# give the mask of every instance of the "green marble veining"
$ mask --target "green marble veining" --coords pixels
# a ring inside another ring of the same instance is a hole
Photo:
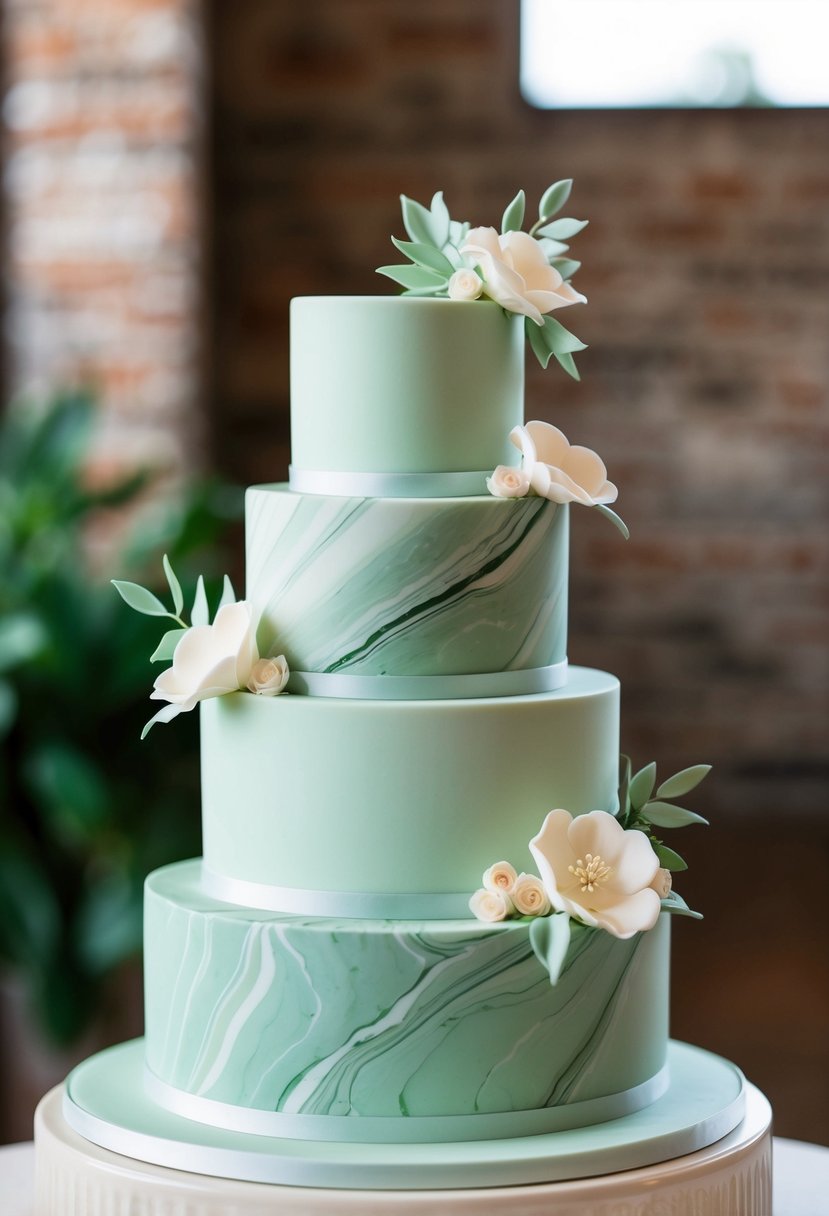
[[[523,317],[506,315],[500,307],[485,301],[465,302],[389,296],[298,297],[291,302],[291,442],[293,467],[305,470],[400,473],[485,470],[510,461],[509,431],[523,422],[524,352]]]
[[[560,980],[554,987],[530,947],[527,923],[339,921],[285,916],[218,903],[201,892],[199,862],[187,862],[158,871],[148,879],[145,907],[147,1062],[156,1077],[190,1093],[254,1109],[311,1114],[399,1116],[489,1113],[557,1106],[616,1093],[649,1079],[663,1066],[667,1042],[668,930],[666,916],[654,931],[623,942],[603,932],[577,928]]]
[[[619,684],[613,675],[572,667],[566,688],[537,695],[450,701],[357,701],[305,696],[256,697],[242,691],[202,703],[202,799],[205,861],[213,873],[250,882],[335,892],[470,893],[479,886],[483,869],[504,857],[520,868],[530,865],[528,844],[552,807],[563,807],[574,813],[617,809],[619,734]]]
[[[247,594],[259,619],[259,653],[284,653],[293,670],[381,675],[438,675],[503,671],[545,666],[566,659],[568,531],[567,508],[537,498],[509,501],[486,497],[459,499],[377,499],[298,494],[281,487],[250,488],[246,498]]]

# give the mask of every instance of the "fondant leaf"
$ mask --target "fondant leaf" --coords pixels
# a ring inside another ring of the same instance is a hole
[[[551,985],[555,986],[562,972],[570,942],[571,926],[570,917],[564,912],[534,919],[530,926],[529,937],[531,946],[536,956],[548,972]]]
[[[688,905],[678,893],[671,891],[667,898],[661,901],[662,910],[674,914],[687,916],[696,919],[703,919],[703,914],[690,909]]]
[[[618,514],[605,504],[595,504],[594,509],[609,520],[627,541],[630,536],[629,529],[623,520]]]
[[[191,612],[191,622],[192,626],[200,626],[209,624],[209,610],[204,583],[203,576],[199,575],[193,605]]]
[[[177,716],[182,711],[180,706],[176,704],[167,704],[160,709],[145,725],[140,736],[142,741],[156,723],[167,723]]]
[[[653,845],[661,866],[673,872],[688,869],[687,864],[682,857],[673,850],[661,843]]]
[[[623,752],[620,756],[619,797],[619,813],[624,819],[630,811],[629,788],[632,772],[632,768],[631,759]]]
[[[572,218],[563,218],[553,221],[538,230],[538,235],[558,241],[567,241],[586,227],[589,221]]]
[[[161,601],[149,590],[133,582],[118,580],[110,580],[126,604],[138,612],[150,616],[170,616],[169,612]]]
[[[181,639],[188,630],[180,628],[165,633],[156,649],[150,657],[150,662],[165,661],[171,661],[174,655],[175,649]]]
[[[433,221],[431,213],[421,204],[401,194],[401,203],[403,222],[407,233],[413,242],[432,244],[438,244],[433,235]]]
[[[234,589],[229,576],[225,575],[224,578],[222,595],[218,607],[221,608],[225,606],[236,602],[236,597]]]
[[[444,276],[450,276],[453,272],[453,265],[441,251],[432,246],[419,243],[402,241],[392,236],[392,242],[403,254],[411,259],[416,264],[433,270]]]
[[[544,317],[544,323],[541,330],[545,344],[552,353],[559,354],[577,352],[587,348],[586,344],[582,342],[559,322],[549,315]]]
[[[390,265],[377,268],[377,273],[384,275],[408,289],[428,289],[439,288],[446,285],[447,276],[422,266],[414,265]]]
[[[538,326],[535,322],[528,318],[525,321],[525,332],[531,348],[542,368],[546,369],[552,356],[552,352],[545,342],[543,334],[543,327]]]
[[[568,353],[555,353],[555,357],[562,368],[566,372],[576,381],[580,381],[580,375],[576,367],[572,354]]]
[[[561,275],[564,280],[568,281],[575,275],[582,265],[581,261],[556,256],[551,259],[551,264]]]
[[[664,781],[656,790],[658,798],[672,798],[682,796],[696,788],[711,770],[711,766],[706,764],[700,764],[685,769]]]
[[[164,570],[173,599],[175,615],[180,615],[182,611],[184,603],[184,599],[181,587],[179,581],[174,573],[167,554],[164,554],[162,561]]]
[[[549,186],[542,196],[539,208],[539,218],[544,219],[552,216],[562,207],[569,197],[573,183],[572,179],[564,179]]]
[[[437,191],[431,200],[430,215],[430,227],[435,245],[440,249],[449,241],[451,222],[449,212],[444,200],[442,191]]]
[[[695,813],[670,803],[659,801],[648,801],[642,809],[641,814],[646,821],[661,827],[681,827],[696,823],[707,825],[708,821],[701,816]]]
[[[523,223],[525,211],[525,194],[523,190],[519,190],[517,194],[504,211],[501,224],[501,233],[505,234],[511,231],[519,231]]]
[[[640,811],[652,794],[656,777],[656,764],[652,762],[635,774],[630,783],[630,800],[633,810]]]

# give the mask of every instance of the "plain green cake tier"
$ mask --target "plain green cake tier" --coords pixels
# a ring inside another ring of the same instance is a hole
[[[489,1134],[510,1135],[603,1121],[660,1097],[668,1078],[647,1088],[664,1067],[668,1032],[669,929],[666,915],[653,930],[622,942],[606,932],[574,925],[562,972],[555,986],[533,952],[527,919],[486,925],[474,919],[415,922],[303,918],[230,905],[211,898],[202,885],[200,860],[166,867],[148,878],[145,896],[146,1060],[152,1079],[201,1101],[192,1114],[220,1124],[234,1116],[209,1102],[290,1116],[331,1116],[333,1121],[276,1120],[270,1131],[305,1138],[405,1139],[412,1127],[427,1138],[450,1140]],[[396,1121],[422,1117],[439,1120],[430,1126],[358,1125],[363,1117]],[[442,1117],[506,1115],[517,1116],[512,1134],[509,1120],[471,1119],[462,1126]],[[531,1111],[535,1122],[518,1119]]]
[[[201,703],[204,860],[214,876],[263,886],[263,891],[237,889],[230,898],[287,911],[319,911],[325,894],[324,910],[340,915],[441,917],[464,914],[469,895],[480,885],[483,870],[504,858],[520,869],[530,869],[529,843],[550,809],[561,807],[574,813],[617,808],[619,733],[619,682],[611,674],[573,667],[566,688],[530,696],[438,701],[364,701],[289,695],[270,698],[239,692]]]
[[[516,463],[508,438],[510,430],[523,422],[524,348],[523,317],[508,315],[494,303],[395,297],[342,297],[300,297],[290,303],[292,467],[297,470],[387,473],[426,473],[491,470],[500,463]]]
[[[489,496],[451,499],[388,499],[295,493],[282,486],[250,488],[246,497],[247,595],[259,620],[258,637],[260,654],[285,653],[292,671],[382,675],[442,675],[518,671],[562,663],[566,657],[568,530],[567,508],[536,497],[510,501]]]

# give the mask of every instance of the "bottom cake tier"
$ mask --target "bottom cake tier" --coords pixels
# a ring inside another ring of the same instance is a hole
[[[36,1116],[37,1216],[227,1216],[261,1216],[277,1210],[285,1216],[422,1216],[436,1212],[534,1216],[551,1211],[563,1216],[771,1216],[771,1143],[769,1103],[728,1062],[685,1044],[670,1044],[671,1084],[666,1094],[645,1110],[595,1127],[523,1138],[451,1144],[364,1145],[303,1142],[221,1131],[179,1117],[158,1106],[143,1087],[143,1043],[139,1041],[102,1052],[75,1070],[65,1085],[44,1098]]]
[[[403,922],[302,917],[231,905],[214,899],[204,888],[200,861],[168,866],[148,878],[145,903],[146,1079],[156,1100],[171,1110],[216,1126],[266,1135],[316,1140],[449,1141],[551,1132],[619,1118],[656,1100],[667,1088],[669,917],[663,914],[655,929],[626,940],[575,924],[570,943],[555,984],[534,949],[527,919],[488,924],[475,920]]]

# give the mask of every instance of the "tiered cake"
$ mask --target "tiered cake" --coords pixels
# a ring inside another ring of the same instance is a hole
[[[498,297],[469,299],[470,262],[485,288],[497,280],[484,246],[452,266],[449,295],[410,286],[415,298],[306,298],[291,306],[293,463],[290,484],[249,489],[246,503],[247,593],[238,605],[228,590],[211,625],[200,589],[188,627],[176,578],[167,565],[177,624],[156,652],[173,664],[155,683],[163,721],[201,701],[204,858],[158,870],[146,882],[146,1039],[96,1056],[70,1076],[63,1100],[47,1096],[38,1124],[40,1213],[169,1212],[243,1211],[424,1212],[441,1188],[440,1211],[461,1210],[469,1188],[493,1188],[474,1201],[480,1211],[527,1212],[555,1197],[561,1212],[604,1213],[601,1202],[659,1193],[675,1213],[765,1212],[768,1203],[767,1128],[762,1109],[747,1133],[745,1083],[729,1064],[668,1040],[669,913],[688,909],[670,890],[671,851],[654,838],[652,827],[696,819],[671,802],[701,779],[701,766],[656,787],[652,766],[619,782],[619,682],[606,672],[566,667],[568,501],[607,509],[616,494],[596,457],[540,424],[523,427],[524,326],[536,320]],[[686,1170],[699,1197],[712,1177],[711,1206],[686,1206]],[[139,610],[160,614],[140,590],[122,583],[120,592]],[[727,1194],[747,1197],[745,1208],[715,1206]],[[521,467],[510,467],[510,435],[523,452]]]

